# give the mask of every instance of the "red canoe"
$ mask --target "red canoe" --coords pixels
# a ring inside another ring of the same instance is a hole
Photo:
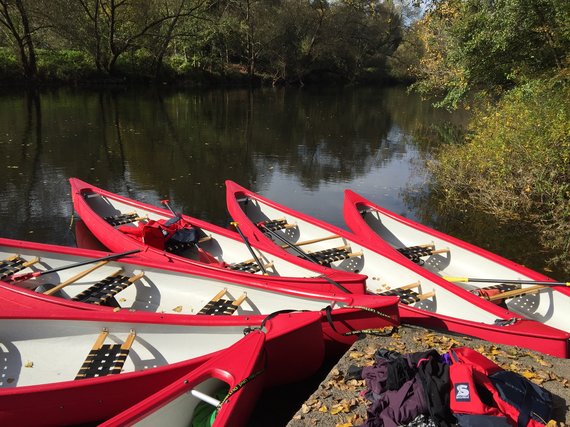
[[[162,323],[151,323],[157,319],[138,313],[120,312],[116,313],[79,311],[60,308],[45,310],[46,302],[37,302],[35,310],[3,309],[0,316],[3,368],[0,384],[0,424],[8,426],[55,426],[90,423],[106,420],[133,406],[198,368],[244,337],[244,330],[263,327],[266,335],[265,350],[267,361],[264,379],[283,383],[302,379],[316,372],[322,363],[324,352],[319,313],[304,313],[282,314],[266,321],[260,316],[253,316],[246,321],[242,318],[220,318],[214,325],[208,317],[196,316],[191,320],[165,314]]]
[[[570,334],[529,319],[522,319],[514,313],[483,299],[447,281],[426,272],[422,267],[404,262],[399,254],[379,246],[373,246],[367,241],[351,233],[273,202],[232,182],[227,180],[227,206],[232,218],[241,224],[242,230],[252,242],[265,248],[273,246],[299,255],[298,262],[305,266],[325,264],[329,267],[368,275],[367,291],[379,295],[396,295],[400,297],[400,315],[402,323],[415,323],[424,326],[473,336],[494,342],[528,348],[560,357],[568,357]]]
[[[182,267],[170,266],[166,269],[156,262],[130,256],[121,258],[118,254],[0,238],[0,287],[6,291],[0,305],[32,304],[36,301],[48,302],[56,306],[85,310],[110,311],[145,311],[147,318],[160,322],[164,313],[190,319],[197,316],[238,317],[246,318],[253,315],[266,315],[283,310],[302,310],[321,311],[327,352],[335,355],[343,351],[355,341],[356,337],[351,331],[382,328],[399,324],[398,299],[394,297],[378,298],[362,294],[332,293],[327,285],[318,283],[310,289],[295,283],[288,286],[284,282],[274,283],[252,275],[232,280],[218,278],[214,271],[207,270],[201,275],[189,273]]]
[[[140,256],[167,265],[173,265],[194,273],[213,272],[219,278],[257,278],[268,283],[285,284],[295,283],[310,286],[324,285],[330,288],[345,289],[355,293],[362,293],[365,288],[365,276],[327,269],[321,271],[321,277],[313,270],[304,268],[293,262],[292,257],[270,248],[263,250],[252,244],[248,247],[239,234],[198,219],[179,214],[175,216],[168,210],[154,207],[101,189],[72,177],[70,181],[74,209],[95,237],[111,251],[118,252],[140,249]],[[170,233],[166,240],[161,233]]]
[[[194,420],[213,420],[212,427],[233,426],[237,427],[246,425],[257,399],[263,388],[265,364],[264,348],[266,335],[260,331],[253,331],[238,342],[203,364],[152,395],[103,423],[98,427],[126,427],[141,423],[145,425],[190,426]],[[227,393],[232,390],[231,396]]]
[[[347,189],[345,193],[344,212],[345,222],[353,232],[370,243],[374,247],[396,252],[402,263],[421,265],[432,278],[434,274],[451,281],[483,298],[503,303],[510,311],[570,333],[570,321],[567,314],[570,310],[570,283],[557,283],[552,279],[537,272],[478,247],[405,218],[375,204]]]

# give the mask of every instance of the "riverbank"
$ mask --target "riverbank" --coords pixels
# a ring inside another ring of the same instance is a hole
[[[515,347],[503,345],[497,345],[481,340],[436,332],[419,327],[406,326],[399,327],[397,332],[390,337],[367,336],[357,341],[334,366],[310,396],[299,408],[286,427],[326,426],[347,427],[361,425],[366,419],[366,410],[368,403],[360,394],[366,387],[364,381],[346,380],[345,377],[350,366],[367,366],[373,364],[375,351],[382,348],[398,351],[402,354],[435,349],[441,354],[453,347],[464,346],[472,348],[483,354],[505,369],[519,373],[552,393],[553,399],[553,409],[552,418],[558,426],[570,426],[570,361]]]

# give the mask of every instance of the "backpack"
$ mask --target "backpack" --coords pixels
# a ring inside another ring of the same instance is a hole
[[[451,384],[450,405],[453,414],[461,427],[481,426],[500,427],[514,426],[521,427],[532,427],[545,426],[550,419],[552,410],[552,396],[549,392],[516,373],[504,370],[493,362],[473,349],[463,347],[450,350],[449,354],[451,363],[449,371]]]

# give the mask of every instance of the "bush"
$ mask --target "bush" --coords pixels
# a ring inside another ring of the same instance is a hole
[[[563,263],[566,267],[570,267],[570,79],[562,73],[557,78],[532,81],[511,91],[495,106],[490,106],[477,112],[469,127],[469,131],[464,144],[445,146],[438,154],[436,163],[430,166],[437,183],[437,189],[442,191],[448,201],[469,204],[508,220],[516,220],[536,224],[545,246],[556,250],[561,255],[550,261]]]
[[[95,67],[93,62],[89,56],[83,52],[72,50],[37,50],[37,57],[38,74],[42,80],[68,82],[81,80],[91,76],[95,73]]]
[[[17,80],[22,78],[22,71],[19,62],[14,53],[11,49],[5,48],[0,48],[0,75],[2,80],[6,81],[10,81]]]

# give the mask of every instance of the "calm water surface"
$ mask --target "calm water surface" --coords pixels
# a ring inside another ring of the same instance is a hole
[[[401,88],[362,88],[323,91],[274,89],[195,92],[146,89],[105,91],[94,91],[61,89],[41,92],[0,94],[0,151],[4,159],[0,169],[0,236],[66,245],[75,245],[74,227],[70,227],[73,213],[67,178],[75,176],[105,189],[154,204],[168,197],[176,209],[220,225],[227,225],[229,220],[225,206],[224,181],[230,179],[283,204],[343,227],[341,207],[344,188],[350,188],[390,209],[539,269],[544,268],[544,258],[529,232],[498,225],[495,220],[467,211],[444,212],[431,201],[424,163],[438,145],[451,139],[464,123],[465,114],[440,112]]]
[[[269,89],[250,92],[246,90],[199,92],[140,90],[92,91],[57,90],[40,92],[0,94],[0,151],[4,159],[0,167],[0,236],[63,245],[77,245],[68,178],[76,177],[108,190],[157,205],[161,199],[168,198],[176,210],[225,226],[229,220],[225,206],[224,180],[231,179],[269,198],[342,227],[342,207],[343,189],[350,188],[387,208],[541,270],[545,259],[531,232],[512,225],[499,225],[496,220],[474,212],[443,209],[433,201],[424,167],[425,161],[440,144],[452,140],[466,119],[462,113],[451,114],[435,110],[427,103],[399,88],[377,89],[366,88],[322,91]],[[260,426],[285,424],[322,378],[317,376],[312,383],[267,393],[254,419]]]

